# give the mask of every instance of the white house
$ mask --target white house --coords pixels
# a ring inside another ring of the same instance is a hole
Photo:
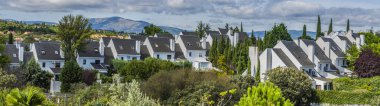
[[[175,61],[175,44],[174,39],[158,37],[148,37],[144,42],[143,46],[144,45],[145,45],[147,50],[148,50],[150,57],[156,58],[164,60]]]
[[[112,53],[114,59],[127,60],[140,60],[140,41],[131,39],[111,39],[108,45]]]
[[[343,51],[339,46],[332,38],[324,37],[320,37],[316,42],[318,46],[322,49],[328,58],[331,59],[332,63],[339,71],[341,75],[345,75],[350,74],[353,72],[345,68],[347,65],[347,61],[345,57],[345,53]],[[344,42],[339,45],[346,45],[348,44],[345,44],[345,41],[341,41]],[[347,46],[343,46],[345,47]]]
[[[9,63],[7,68],[10,70],[12,70],[16,69],[21,66],[21,62],[23,62],[24,50],[24,46],[23,48],[20,44],[16,43],[17,44],[7,44],[6,43],[5,48],[3,53],[5,54],[0,54],[1,55],[7,55],[9,57],[10,61],[10,63]]]
[[[33,52],[33,56],[36,62],[40,65],[41,69],[49,72],[53,74],[55,80],[59,80],[59,78],[60,72],[62,67],[63,69],[64,61],[64,55],[61,49],[60,44],[59,42],[44,41],[40,41],[40,42],[33,43],[31,47],[31,51]]]
[[[179,36],[179,38],[175,41],[177,42],[184,56],[188,61],[192,62],[193,67],[197,69],[210,69],[212,66],[210,62],[208,61],[207,60],[206,54],[207,52],[207,43],[205,38],[201,39],[199,37],[195,36]]]
[[[100,48],[102,44],[98,42],[90,41],[91,42],[87,42],[85,48],[82,48],[84,49],[78,51],[77,56],[77,62],[81,68],[82,67],[84,69],[91,70],[93,69],[97,70],[102,73],[107,73],[107,68],[104,63],[104,50],[100,50]]]

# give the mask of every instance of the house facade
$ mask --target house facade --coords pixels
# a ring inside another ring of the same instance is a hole
[[[189,61],[193,63],[192,64],[194,68],[203,70],[210,69],[212,66],[210,62],[207,59],[206,52],[207,54],[207,45],[206,38],[204,38],[200,39],[199,37],[195,36],[179,36],[179,37],[176,42],[179,46],[180,47],[184,57]]]

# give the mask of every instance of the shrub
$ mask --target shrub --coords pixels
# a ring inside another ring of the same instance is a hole
[[[348,104],[374,104],[373,101],[375,100],[379,100],[380,98],[380,97],[379,93],[367,92],[360,92],[342,91],[317,91],[317,95],[319,99],[318,102],[321,103],[325,103],[337,105]],[[378,105],[379,101],[376,105]]]
[[[375,76],[377,77],[367,78],[351,78],[347,77],[339,78],[333,80],[333,88],[334,90],[343,91],[352,91],[363,90],[373,92],[380,92],[380,76]]]
[[[83,82],[88,85],[92,85],[94,81],[95,82],[97,80],[96,77],[97,72],[94,70],[86,70],[82,72],[82,79],[81,77],[82,81]]]
[[[376,76],[380,75],[380,64],[379,59],[380,61],[380,55],[376,53],[369,49],[364,49],[360,54],[359,58],[357,59],[355,63],[354,72],[360,77],[365,77],[363,78]]]
[[[290,68],[279,67],[269,71],[268,75],[269,79],[267,80],[278,86],[282,90],[282,94],[283,94],[285,98],[289,99],[297,105],[303,105],[310,104],[313,98],[314,93],[315,93],[313,89],[311,88],[312,84],[312,82],[308,75],[301,71],[296,69]]]
[[[61,88],[61,92],[68,92],[70,89],[70,84],[72,83],[76,83],[81,81],[82,73],[82,68],[78,65],[76,61],[66,61],[64,65],[62,71],[61,69],[60,79],[62,83]]]
[[[260,83],[257,87],[253,86],[248,88],[247,92],[240,100],[236,106],[293,106],[289,99],[286,99],[282,96],[281,89],[276,86],[272,83],[268,83]]]

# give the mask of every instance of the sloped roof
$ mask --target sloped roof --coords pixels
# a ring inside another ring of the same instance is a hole
[[[104,54],[105,58],[104,59],[104,63],[108,64],[109,66],[111,64],[113,59],[114,59],[112,51],[110,47],[105,47],[104,50]]]
[[[345,36],[338,36],[339,39],[346,41],[349,46],[353,45],[351,41]]]
[[[206,31],[206,34],[215,35],[219,35],[221,34],[217,31]]]
[[[206,50],[202,48],[200,40],[202,40],[198,37],[194,36],[180,36],[182,41],[183,41],[184,44],[186,49],[189,50]]]
[[[283,62],[284,62],[287,67],[297,68],[293,63],[288,57],[281,49],[275,48],[273,50],[281,60]]]
[[[308,58],[308,57],[304,51],[292,41],[288,41],[282,40],[281,43],[282,41],[285,46],[297,60],[302,66],[314,66],[315,64],[311,62]]]
[[[147,37],[148,36],[142,35],[131,35],[130,38],[131,39],[137,40],[143,42],[144,42]]]
[[[10,63],[18,63],[20,62],[18,58],[19,56],[18,51],[18,47],[17,49],[16,45],[11,44],[7,44],[5,47],[4,54],[8,56],[10,59]]]
[[[195,32],[182,32],[183,36],[196,36],[199,35]]]
[[[228,39],[228,36],[226,35],[212,35],[210,36],[214,39],[220,40],[221,38]]]
[[[101,64],[91,63],[91,66],[96,69],[107,69],[107,67],[103,64]]]
[[[146,45],[141,45],[140,54],[140,56],[141,54],[140,59],[143,60],[146,58],[150,57],[150,54],[148,50]]]
[[[186,59],[179,45],[180,44],[175,44],[175,59]]]
[[[99,48],[99,42],[95,42],[91,41],[92,42],[87,42],[85,47],[81,50],[78,52],[79,57],[103,57],[100,55]]]
[[[170,47],[170,39],[168,38],[160,38],[148,37],[148,39],[154,52],[175,52],[171,50]]]
[[[25,63],[29,62],[33,56],[33,52],[24,52],[23,61]]]
[[[345,53],[343,53],[343,52],[340,48],[332,39],[328,38],[321,37],[323,41],[328,42],[330,42],[331,50],[339,57],[345,57]]]
[[[55,74],[60,74],[60,73],[62,69],[63,68],[50,68],[53,72]]]
[[[120,54],[125,54],[138,55],[137,51],[136,50],[136,40],[130,39],[112,39],[112,43],[113,42],[117,53]]]
[[[239,41],[243,41],[248,38],[248,34],[245,32],[238,32],[238,34],[239,38],[238,36]]]
[[[41,60],[64,60],[60,55],[60,44],[55,42],[41,42],[39,43],[34,43],[37,55],[37,58]]]
[[[168,33],[157,33],[157,35],[156,33],[157,37],[161,37],[166,38],[174,39],[174,36],[172,34]]]
[[[227,34],[229,30],[228,29],[218,28],[218,29],[220,33],[220,34],[225,35]]]
[[[107,47],[111,39],[110,37],[104,37],[100,38],[103,39],[104,45]]]
[[[313,45],[315,48],[315,52],[314,56],[315,54],[317,58],[322,61],[331,61],[325,54],[321,48],[317,45],[315,41],[311,40],[307,40],[303,39],[301,40],[307,45]]]

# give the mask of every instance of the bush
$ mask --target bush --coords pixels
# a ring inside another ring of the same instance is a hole
[[[370,49],[364,49],[360,54],[359,58],[357,59],[355,63],[354,72],[360,77],[366,78],[380,75],[380,64],[379,59],[380,61],[380,55],[376,53]]]
[[[240,100],[237,105],[238,106],[293,106],[289,99],[286,99],[282,96],[281,89],[276,86],[272,83],[266,82],[268,83],[260,83],[257,87],[253,86],[248,88],[247,92]]]
[[[269,71],[268,75],[269,79],[267,80],[278,86],[282,90],[282,94],[283,94],[285,98],[289,99],[297,105],[305,105],[309,104],[312,100],[315,93],[313,89],[311,88],[312,84],[312,82],[308,75],[306,74],[302,71],[296,69],[290,68],[279,67]]]
[[[94,81],[95,82],[97,80],[96,77],[97,72],[94,70],[86,70],[82,72],[82,79],[81,77],[82,81],[83,82],[88,85],[92,85]]]
[[[334,90],[343,91],[359,91],[357,90],[364,91],[375,92],[379,92],[380,94],[380,76],[375,76],[377,77],[367,78],[351,78],[347,77],[339,78],[333,80],[333,88]]]
[[[76,61],[66,61],[64,65],[62,71],[61,69],[60,79],[62,83],[61,88],[61,92],[69,92],[70,90],[70,84],[72,83],[76,83],[81,81],[82,75],[82,68],[78,65]]]
[[[318,102],[321,103],[325,103],[337,105],[348,104],[365,104],[380,105],[378,100],[380,99],[380,95],[379,93],[367,92],[360,92],[342,91],[317,91],[317,95],[319,99]],[[374,103],[374,100],[377,100],[377,103]]]

